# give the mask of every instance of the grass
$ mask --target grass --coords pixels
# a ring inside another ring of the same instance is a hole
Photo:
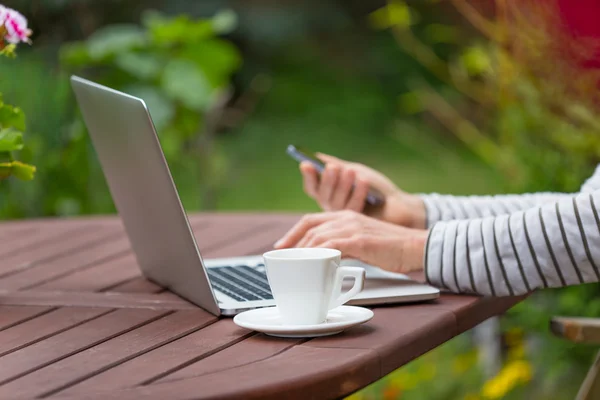
[[[273,77],[274,85],[257,110],[241,128],[218,137],[217,147],[229,162],[229,176],[226,183],[219,191],[218,210],[290,210],[313,211],[317,209],[314,203],[303,194],[297,164],[284,153],[288,144],[298,144],[312,149],[369,165],[385,173],[403,189],[412,192],[436,192],[456,194],[479,194],[496,193],[501,190],[502,180],[495,172],[453,140],[413,117],[402,118],[396,109],[394,98],[385,95],[379,84],[363,77],[338,76],[334,70],[312,67],[308,75],[301,64],[293,69],[280,72]]]

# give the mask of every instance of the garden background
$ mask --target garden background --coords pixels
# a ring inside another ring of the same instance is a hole
[[[406,191],[463,194],[520,193],[534,191],[575,191],[592,171],[600,155],[600,121],[594,110],[596,84],[589,84],[593,74],[566,79],[573,60],[562,62],[557,49],[559,30],[551,1],[540,8],[531,2],[457,0],[367,1],[351,0],[101,0],[13,0],[4,4],[20,11],[29,19],[33,44],[20,46],[17,58],[0,61],[0,90],[6,103],[19,106],[26,115],[25,147],[17,157],[38,167],[34,181],[7,180],[0,183],[0,219],[14,219],[115,213],[114,207],[69,86],[68,77],[72,72],[143,98],[149,107],[186,210],[190,211],[317,211],[316,205],[303,194],[297,164],[285,155],[286,146],[292,143],[369,165],[383,172]],[[572,399],[596,350],[552,338],[547,329],[551,315],[600,316],[598,284],[537,293],[504,316],[460,336],[351,397],[355,398],[420,399]],[[580,48],[573,57],[586,57],[587,48]]]

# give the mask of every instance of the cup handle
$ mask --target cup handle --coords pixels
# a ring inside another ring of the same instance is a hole
[[[331,300],[329,309],[335,308],[344,304],[357,294],[363,290],[365,277],[365,269],[358,267],[352,267],[344,266],[337,268],[334,286],[333,289],[333,296],[337,296]],[[342,294],[341,292],[343,281],[345,277],[354,277],[354,286],[348,291]]]

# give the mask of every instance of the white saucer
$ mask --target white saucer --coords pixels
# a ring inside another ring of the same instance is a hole
[[[283,325],[280,319],[279,313],[276,307],[272,307],[255,309],[243,312],[235,316],[233,320],[239,326],[248,329],[264,333],[268,335],[289,338],[297,338],[316,337],[333,335],[353,326],[361,324],[370,320],[374,315],[372,311],[363,307],[351,306],[341,306],[329,311],[326,322],[322,324],[314,325]]]

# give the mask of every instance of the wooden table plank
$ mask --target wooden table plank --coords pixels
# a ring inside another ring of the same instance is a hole
[[[260,254],[271,247],[275,240],[287,229],[287,225],[276,224],[272,220],[266,222],[260,221],[254,216],[244,216],[239,226],[230,222],[219,224],[213,221],[209,229],[195,232],[196,238],[203,258],[227,257]],[[111,291],[134,293],[155,293],[161,291],[160,287],[140,276],[122,284],[112,287]],[[202,221],[210,223],[211,219],[196,219],[191,220],[196,223]],[[231,239],[233,230],[238,240]],[[294,216],[289,220],[293,221],[298,218]],[[255,233],[259,230],[260,234]]]
[[[443,294],[438,301],[438,307],[453,312],[457,318],[457,333],[461,333],[472,328],[490,317],[490,315],[500,315],[504,313],[513,306],[526,298],[526,296],[520,297],[503,297],[497,298],[459,295],[453,294]]]
[[[118,310],[87,322],[19,350],[6,355],[0,358],[0,388],[4,388],[4,384],[39,369],[117,336],[151,322],[169,313],[168,311],[163,311],[132,309]]]
[[[158,293],[164,291],[163,288],[141,276],[138,276],[130,280],[117,285],[110,288],[110,291],[116,292],[127,293]]]
[[[304,339],[273,338],[263,334],[255,334],[244,340],[231,346],[170,374],[158,380],[159,383],[179,380],[219,372],[264,360],[281,353],[296,345],[308,341]]]
[[[145,325],[49,365],[0,387],[0,396],[30,397],[46,396],[69,386],[145,353],[197,330],[215,321],[215,317],[202,310],[192,310],[172,313]]]
[[[85,393],[100,387],[104,390],[110,390],[149,383],[191,364],[207,358],[239,342],[255,334],[238,327],[229,319],[224,319],[212,324],[201,330],[190,334],[104,372],[73,386],[61,393]]]
[[[52,307],[32,306],[5,306],[0,305],[0,331],[4,330],[42,314],[52,311]]]
[[[7,245],[9,255],[2,260],[0,244],[0,269],[19,267],[0,278],[0,330],[0,398],[47,396],[51,398],[182,399],[203,397],[242,398],[337,398],[352,393],[487,318],[504,312],[521,298],[485,299],[469,296],[444,295],[435,302],[376,307],[374,320],[335,336],[310,340],[273,338],[238,328],[228,317],[219,320],[141,277],[118,218],[91,218],[85,219],[0,224],[0,237],[28,231],[26,247],[15,252]],[[300,215],[232,214],[194,214],[190,220],[204,258],[259,254],[267,250],[299,219]],[[32,255],[21,254],[38,246],[43,250]],[[99,232],[112,232],[110,237],[97,240]],[[11,260],[24,260],[30,264],[14,264]],[[71,246],[66,246],[60,241],[71,240]],[[97,314],[99,308],[107,314]]]
[[[85,226],[77,226],[61,225],[57,224],[56,228],[50,229],[38,230],[26,236],[20,237],[18,243],[14,243],[11,241],[4,242],[0,241],[0,255],[1,259],[15,255],[22,254],[26,251],[42,246],[51,248],[55,245],[66,240],[80,232],[88,230]]]
[[[140,271],[134,253],[128,252],[116,257],[93,265],[88,268],[78,268],[73,270],[68,274],[64,276],[47,280],[43,283],[36,284],[29,287],[41,291],[85,291],[92,292],[103,291],[140,276]]]
[[[450,312],[436,308],[436,304],[414,304],[376,308],[373,319],[367,323],[336,336],[313,339],[302,345],[309,347],[332,348],[367,349],[377,352],[381,359],[381,368],[383,375],[391,372],[407,362],[432,349],[456,335],[456,317]]]
[[[35,269],[38,265],[45,262],[50,263],[55,260],[75,252],[80,252],[99,244],[105,241],[109,241],[114,238],[117,231],[105,229],[96,231],[81,229],[70,234],[74,236],[64,237],[60,244],[54,241],[50,241],[36,245],[32,248],[7,256],[0,256],[0,277],[10,276],[23,270]],[[4,279],[1,279],[0,284],[3,284]]]
[[[54,400],[81,399],[117,399],[122,400],[167,399],[176,400],[206,398],[235,399],[243,398],[245,400],[259,399],[263,400],[289,398],[315,399],[320,398],[338,398],[341,394],[353,392],[379,378],[380,374],[378,355],[374,351],[359,349],[347,349],[313,348],[300,345],[291,348],[268,359],[219,372],[198,377],[128,389],[82,393],[53,396]]]
[[[117,236],[107,241],[102,241],[96,242],[96,245],[77,249],[68,249],[58,257],[45,261],[41,261],[24,268],[14,269],[12,274],[0,278],[0,289],[6,289],[17,290],[33,288],[51,280],[65,276],[77,270],[88,268],[102,262],[108,262],[124,254],[128,251],[129,245],[124,236]]]
[[[94,319],[111,311],[110,309],[102,308],[60,308],[27,321],[0,332],[0,357],[31,344],[62,332],[73,327]]]
[[[113,291],[132,292],[143,292],[152,293],[160,290],[156,285],[143,282],[135,258],[125,237],[119,241],[110,243],[85,253],[93,255],[92,259],[82,260],[80,255],[72,255],[68,260],[58,259],[53,266],[43,264],[30,272],[24,272],[0,281],[0,289],[9,287],[13,289],[30,288],[35,288],[39,290],[81,290],[100,291],[110,287]],[[213,253],[229,243],[231,236],[231,224],[216,224],[213,219],[194,219],[192,227],[203,252]],[[248,216],[236,228],[234,233],[242,239],[246,237],[252,237],[257,228],[256,218]],[[274,221],[261,223],[262,230],[267,231],[274,226]],[[140,276],[139,280],[132,282],[136,276]],[[265,246],[263,242],[257,249]],[[276,230],[272,235],[280,234]],[[250,247],[250,251],[256,250]]]
[[[0,305],[24,305],[47,306],[97,307],[118,308],[129,308],[161,310],[174,310],[197,309],[198,307],[171,293],[159,294],[133,294],[109,292],[96,293],[82,292],[52,292],[22,291],[20,292],[0,292]]]

